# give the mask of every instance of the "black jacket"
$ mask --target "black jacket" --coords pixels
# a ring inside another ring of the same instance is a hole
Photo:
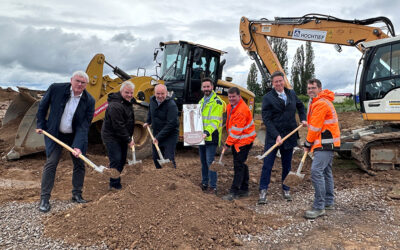
[[[178,137],[179,133],[179,126],[178,109],[176,104],[174,100],[167,98],[158,106],[155,95],[150,98],[150,105],[147,119],[146,123],[151,124],[152,129],[154,137],[158,140],[160,146],[173,145],[174,147],[177,142]]]
[[[38,108],[37,117],[37,128],[45,130],[49,133],[58,138],[61,119],[66,105],[71,95],[71,83],[55,83],[50,86],[41,100]],[[94,114],[95,102],[94,98],[85,90],[84,90],[81,97],[73,117],[72,124],[74,139],[71,148],[79,148],[84,155],[87,149],[89,128]],[[51,139],[45,136],[46,155],[49,156],[57,144]],[[47,116],[49,108],[50,110],[48,117]]]
[[[103,142],[115,141],[119,143],[125,143],[127,144],[131,142],[131,138],[133,134],[135,120],[133,108],[134,98],[130,103],[122,97],[120,92],[119,92],[109,94],[107,101],[108,101],[108,107],[107,107],[101,131]]]
[[[262,105],[262,117],[263,121],[266,126],[267,130],[267,135],[265,141],[265,145],[274,145],[276,142],[276,138],[280,135],[282,139],[293,130],[298,127],[295,117],[296,109],[297,109],[299,115],[300,121],[306,120],[306,115],[303,103],[298,99],[294,91],[285,88],[284,90],[287,97],[287,101],[286,106],[282,99],[278,96],[277,92],[273,89],[266,94],[263,98]],[[282,146],[285,149],[289,149],[297,146],[298,133],[295,133],[284,142]]]

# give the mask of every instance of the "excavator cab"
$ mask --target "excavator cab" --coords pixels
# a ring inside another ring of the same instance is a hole
[[[169,92],[172,93],[180,111],[183,104],[190,104],[199,102],[203,95],[201,91],[201,80],[205,77],[213,78],[215,86],[218,79],[218,72],[223,72],[220,69],[220,57],[224,52],[201,45],[196,44],[183,41],[175,42],[160,43],[161,48],[164,52],[162,65],[161,68],[161,80],[163,80]]]
[[[400,37],[394,37],[363,43],[362,46],[365,52],[364,53],[364,65],[360,83],[360,100],[364,100],[360,104],[364,120],[400,120],[399,114],[400,108]]]

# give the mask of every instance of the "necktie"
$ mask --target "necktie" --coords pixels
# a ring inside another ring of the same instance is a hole
[[[286,106],[287,97],[284,93],[280,93],[279,95],[282,100],[283,100],[285,104]]]

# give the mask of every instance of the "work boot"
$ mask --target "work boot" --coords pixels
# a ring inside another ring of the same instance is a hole
[[[82,195],[78,194],[76,194],[72,196],[71,200],[76,203],[87,203],[87,201],[83,199]]]
[[[49,212],[51,207],[48,199],[42,198],[40,202],[39,209],[39,211],[45,213]]]
[[[217,195],[217,188],[212,188],[210,187],[206,190],[208,191],[204,191],[207,193]]]
[[[330,204],[332,205],[327,205],[325,206],[325,210],[334,210],[335,209],[334,204]]]
[[[223,200],[231,201],[239,198],[239,197],[238,195],[233,193],[230,193],[222,197]]]
[[[292,201],[292,196],[291,198],[290,191],[288,190],[282,190],[283,198],[287,200],[288,201]]]
[[[121,190],[122,188],[121,181],[120,183],[121,179],[122,178],[110,178],[109,187],[110,192],[112,189]]]
[[[208,187],[209,186],[201,183],[200,186],[202,191],[205,192],[207,191]]]
[[[322,210],[316,209],[312,208],[314,209],[306,211],[304,217],[307,219],[316,219],[316,218],[325,214],[325,209],[320,209]]]
[[[267,195],[267,191],[266,189],[262,189],[261,191],[260,189],[260,194],[258,202],[259,205],[262,205],[267,204],[267,200],[266,195]]]
[[[239,190],[238,195],[239,198],[246,197],[250,196],[249,195],[249,191],[247,190]]]

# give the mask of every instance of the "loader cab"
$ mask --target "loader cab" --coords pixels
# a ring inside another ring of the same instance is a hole
[[[213,78],[215,86],[218,79],[220,70],[220,57],[224,52],[204,46],[182,41],[178,42],[173,42],[161,43],[160,45],[164,53],[161,68],[161,78],[165,83],[169,92],[173,92],[173,96],[178,106],[181,111],[183,103],[184,104],[198,103],[203,96],[201,89],[201,80],[205,77]]]
[[[362,44],[365,50],[365,58],[363,71],[361,77],[359,95],[360,93],[360,104],[363,115],[366,120],[390,120],[390,113],[398,113],[400,109],[400,40],[398,36],[393,38],[383,39]]]

